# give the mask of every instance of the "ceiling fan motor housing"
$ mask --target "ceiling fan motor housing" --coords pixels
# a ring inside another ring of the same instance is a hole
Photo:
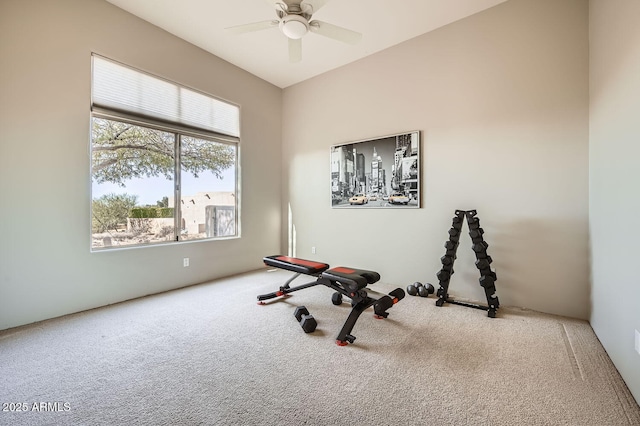
[[[309,30],[309,24],[307,19],[302,16],[295,14],[291,14],[283,17],[280,22],[279,27],[282,32],[290,39],[299,39],[303,37]]]

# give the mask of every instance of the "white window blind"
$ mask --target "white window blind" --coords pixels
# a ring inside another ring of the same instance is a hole
[[[239,138],[239,108],[233,105],[156,77],[138,71],[94,55],[93,57],[92,106],[114,111],[118,111],[184,125]]]

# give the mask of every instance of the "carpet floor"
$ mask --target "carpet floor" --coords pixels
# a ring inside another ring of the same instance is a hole
[[[454,305],[435,306],[435,298],[407,297],[389,310],[389,319],[375,320],[369,307],[354,326],[355,343],[340,348],[334,341],[352,307],[346,301],[337,307],[331,303],[332,290],[319,285],[261,305],[256,304],[256,295],[277,290],[292,274],[265,269],[0,332],[0,425],[468,425],[551,425],[592,426],[640,425],[640,409],[587,322],[515,308],[501,307],[496,318],[488,318],[485,311]],[[305,334],[293,316],[296,305],[305,305],[319,324],[314,332]],[[398,286],[381,281],[368,287],[370,295],[377,298]],[[306,282],[301,276],[293,285]]]

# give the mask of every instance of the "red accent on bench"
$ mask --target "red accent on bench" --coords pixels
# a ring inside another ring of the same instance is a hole
[[[317,276],[330,267],[329,264],[282,255],[271,255],[263,258],[265,265],[283,269],[302,274]]]
[[[281,256],[274,258],[281,261],[288,262],[294,264],[310,267],[316,269],[322,269],[328,266],[327,264],[302,259],[286,256]]]
[[[337,267],[329,270],[329,272],[332,272],[346,274],[352,274],[356,272],[354,269],[352,269],[344,267]]]

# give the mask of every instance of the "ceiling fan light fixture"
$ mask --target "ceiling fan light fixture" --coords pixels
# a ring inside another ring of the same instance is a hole
[[[304,17],[297,15],[288,15],[283,18],[280,23],[280,29],[288,38],[293,39],[299,39],[303,37],[309,30],[309,26],[308,22]]]

